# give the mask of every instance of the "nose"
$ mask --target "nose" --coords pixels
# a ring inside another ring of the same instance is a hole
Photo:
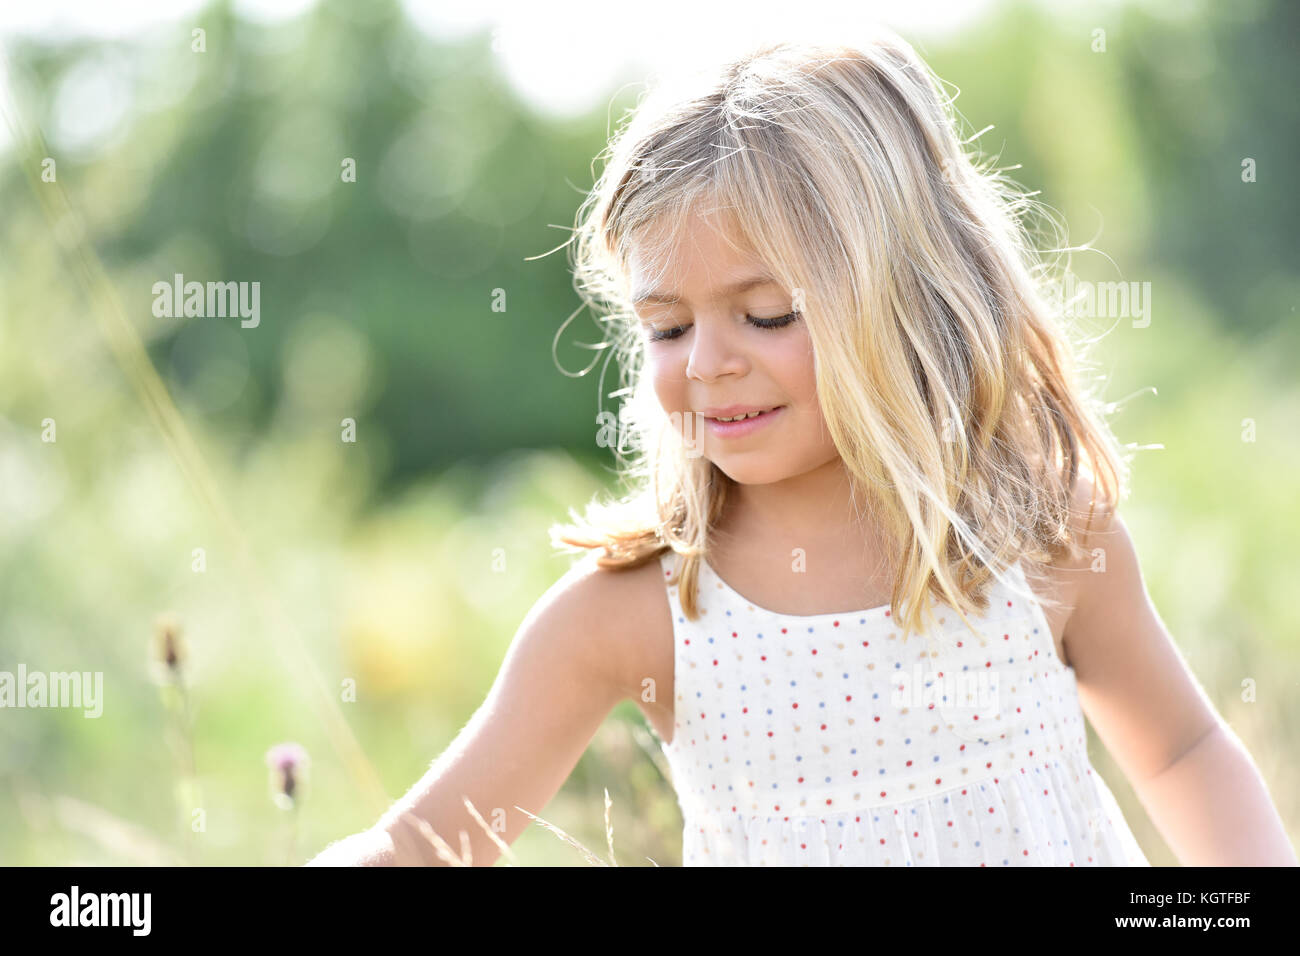
[[[697,316],[692,328],[692,343],[686,370],[686,376],[703,382],[709,382],[728,374],[741,374],[746,366],[744,357],[737,349],[729,317],[718,315],[703,317]]]

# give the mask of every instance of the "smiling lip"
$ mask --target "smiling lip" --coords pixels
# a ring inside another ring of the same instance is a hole
[[[731,405],[720,407],[714,407],[699,410],[701,414],[710,419],[716,419],[720,417],[732,418],[740,415],[758,411],[770,411],[782,406],[753,406]]]
[[[703,413],[709,432],[719,438],[740,438],[765,427],[781,414],[785,406],[778,406],[768,409],[761,409],[762,413],[753,417],[730,422],[723,422],[707,413]],[[745,409],[733,405],[732,409],[712,409],[708,412],[726,415],[738,415],[745,411],[760,411],[758,408]]]

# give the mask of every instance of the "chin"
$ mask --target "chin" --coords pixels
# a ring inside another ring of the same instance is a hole
[[[773,483],[791,477],[792,473],[788,464],[775,459],[775,456],[763,456],[768,460],[731,460],[715,458],[710,459],[721,471],[738,484],[747,485],[760,485]]]

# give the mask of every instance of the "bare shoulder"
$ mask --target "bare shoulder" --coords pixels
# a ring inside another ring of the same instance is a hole
[[[1077,601],[1082,602],[1094,589],[1106,564],[1106,555],[1121,538],[1127,541],[1127,533],[1119,517],[1116,503],[1103,501],[1090,476],[1081,473],[1072,497],[1070,525],[1079,553],[1072,557],[1062,555],[1054,566],[1071,575],[1075,583],[1074,592]]]
[[[1066,665],[1073,667],[1068,639],[1071,623],[1079,606],[1087,599],[1094,585],[1100,555],[1104,563],[1104,545],[1099,543],[1113,538],[1117,517],[1114,507],[1101,499],[1090,476],[1082,472],[1077,479],[1070,506],[1069,524],[1077,546],[1076,554],[1061,552],[1037,574],[1029,578],[1030,585],[1039,596],[1049,599],[1042,608],[1052,631],[1059,659]]]
[[[645,676],[659,676],[666,657],[670,678],[672,665],[671,620],[660,563],[657,557],[633,568],[608,568],[597,565],[594,551],[582,557],[540,598],[532,613],[555,613],[561,615],[579,643],[574,650],[588,659],[592,671],[618,688],[621,699],[638,695]]]
[[[1102,500],[1090,476],[1081,475],[1075,489],[1071,506],[1070,524],[1078,549],[1075,556],[1062,555],[1054,564],[1053,572],[1059,580],[1062,593],[1068,595],[1069,613],[1064,624],[1065,651],[1078,659],[1083,653],[1081,645],[1097,604],[1107,604],[1114,608],[1134,610],[1133,605],[1146,597],[1132,539],[1118,512],[1116,503]]]
[[[1138,614],[1149,601],[1134,541],[1115,503],[1096,502],[1096,507],[1089,511],[1088,499],[1092,483],[1081,480],[1075,495],[1073,525],[1081,554],[1066,566],[1073,572],[1077,582],[1075,592],[1076,613],[1072,617],[1072,631],[1076,632],[1096,619],[1100,608],[1108,609],[1106,614]]]

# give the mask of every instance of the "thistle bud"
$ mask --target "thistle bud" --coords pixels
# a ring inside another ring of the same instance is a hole
[[[169,680],[179,679],[187,654],[182,638],[179,624],[173,616],[162,616],[155,622],[154,665],[162,679]]]

